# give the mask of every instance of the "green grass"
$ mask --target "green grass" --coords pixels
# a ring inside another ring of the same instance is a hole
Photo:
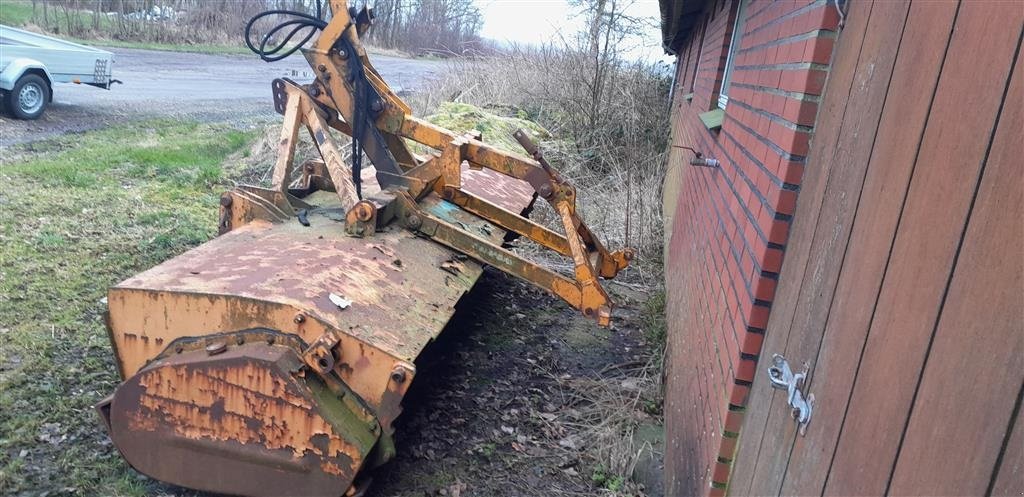
[[[73,42],[104,47],[140,49],[163,51],[207,54],[222,55],[253,55],[251,51],[243,45],[186,44],[173,44],[99,39],[90,40],[72,39]]]
[[[134,125],[55,139],[4,152],[0,159],[0,460],[0,494],[41,493],[45,490],[91,495],[143,495],[152,482],[141,480],[127,468],[102,431],[92,405],[111,392],[118,381],[102,319],[106,287],[206,240],[215,234],[218,196],[227,185],[221,165],[225,158],[245,147],[255,136],[226,127],[166,121],[149,121]]]
[[[27,0],[0,0],[0,24],[12,26],[22,26],[32,18],[32,4]]]
[[[592,482],[597,486],[613,492],[613,493],[622,490],[626,480],[625,476],[612,474],[599,466],[593,470],[591,477]]]
[[[664,348],[667,334],[667,325],[665,317],[666,309],[666,293],[663,287],[654,291],[644,303],[642,314],[642,321],[645,335],[652,344],[659,348]]]
[[[57,37],[77,43],[117,48],[126,48],[195,53],[228,55],[237,54],[252,54],[243,44],[239,38],[239,44],[231,45],[207,44],[176,44],[117,40],[108,35],[114,31],[115,27],[108,17],[104,16],[100,20],[100,33],[94,38],[85,39],[58,34]],[[51,5],[51,21],[48,26],[42,26],[40,19],[33,20],[33,11],[31,2],[27,0],[0,0],[0,24],[16,27],[22,27],[31,22],[36,24],[45,31],[56,32],[65,32],[64,27],[59,24],[61,18],[52,14],[60,9],[55,5]],[[84,14],[86,20],[91,19],[91,14]]]

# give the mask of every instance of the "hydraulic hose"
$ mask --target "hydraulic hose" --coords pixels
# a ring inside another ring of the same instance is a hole
[[[279,61],[293,54],[308,42],[316,33],[327,26],[327,22],[322,19],[323,14],[321,0],[316,0],[316,15],[311,15],[304,12],[282,9],[274,9],[261,12],[250,19],[245,28],[244,35],[246,46],[263,60],[269,62]],[[269,30],[261,39],[258,46],[252,38],[253,26],[260,20],[272,16],[283,16],[293,18],[278,24]],[[267,46],[278,33],[291,28],[287,35],[275,45]],[[288,46],[292,39],[303,30],[309,30],[298,43]]]

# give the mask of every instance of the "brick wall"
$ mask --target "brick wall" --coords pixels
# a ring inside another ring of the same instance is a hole
[[[668,495],[724,494],[742,425],[751,380],[765,368],[757,365],[782,263],[818,105],[826,80],[839,19],[833,2],[752,0],[743,7],[739,47],[736,53],[721,130],[709,130],[697,116],[716,108],[738,9],[736,0],[709,0],[688,41],[679,48],[673,107],[672,149],[665,187],[667,316],[669,321],[666,420],[666,470]],[[717,169],[690,166],[691,152],[679,148],[688,145],[721,162]],[[692,92],[691,102],[683,97]]]

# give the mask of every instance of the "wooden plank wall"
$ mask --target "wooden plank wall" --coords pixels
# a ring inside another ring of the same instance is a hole
[[[804,437],[798,435],[782,391],[770,389],[764,371],[757,371],[728,493],[735,495],[877,495],[884,494],[971,495],[1024,493],[1020,404],[1024,389],[1024,135],[1024,94],[1019,55],[1024,28],[1024,5],[1014,2],[887,2],[851,1],[845,27],[840,36],[807,163],[788,250],[765,339],[763,355],[782,354],[798,369],[805,362],[811,367],[805,390],[817,396],[814,417]]]

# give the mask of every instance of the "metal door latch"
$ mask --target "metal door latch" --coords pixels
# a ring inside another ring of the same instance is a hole
[[[800,434],[805,435],[806,427],[811,418],[814,402],[813,393],[806,396],[800,390],[809,369],[805,363],[803,372],[794,375],[787,360],[779,354],[773,354],[773,366],[768,368],[769,379],[772,387],[787,391],[787,402],[792,410],[792,414],[798,425]]]

